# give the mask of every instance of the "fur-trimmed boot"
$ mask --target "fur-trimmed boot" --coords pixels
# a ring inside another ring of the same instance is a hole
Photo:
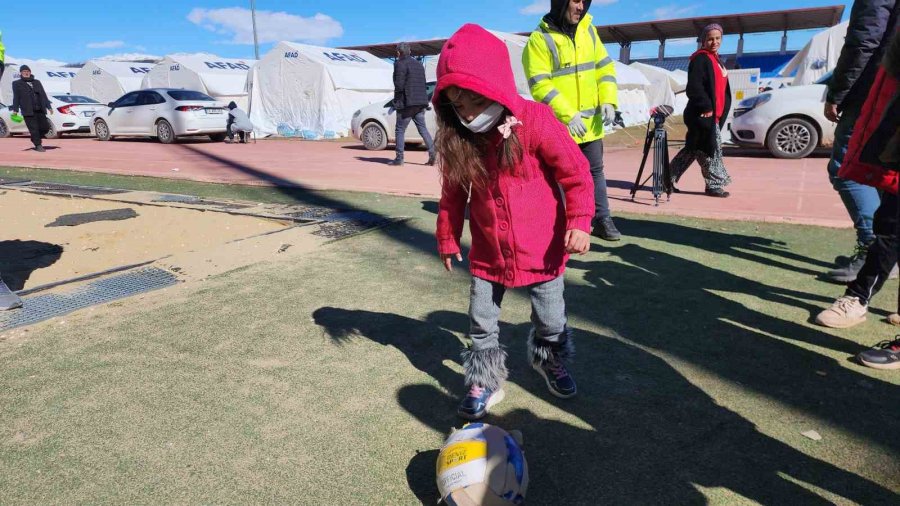
[[[538,342],[535,329],[531,330],[528,340],[528,357],[533,367],[545,380],[551,394],[560,398],[570,398],[575,396],[577,392],[576,383],[566,367],[566,363],[570,363],[574,358],[574,341],[571,329],[567,327],[565,331],[566,339],[562,344],[552,343],[544,341]]]
[[[478,420],[484,417],[489,409],[501,401],[505,395],[502,386],[508,375],[506,364],[507,353],[503,347],[479,350],[465,349],[462,354],[466,385],[469,389],[458,410],[459,417],[469,420]]]

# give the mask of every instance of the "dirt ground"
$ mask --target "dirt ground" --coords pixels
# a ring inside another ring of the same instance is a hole
[[[195,258],[191,264],[194,275],[203,275],[203,264],[214,268],[217,255],[234,255],[242,251],[244,256],[258,256],[253,247],[241,247],[239,242],[230,248],[224,247],[233,241],[288,229],[288,225],[277,221],[222,213],[101,201],[97,200],[43,195],[8,189],[0,194],[0,216],[8,217],[0,228],[0,247],[6,254],[6,258],[16,258],[18,250],[20,260],[14,260],[16,268],[26,270],[13,290],[20,290],[111,269],[116,267],[161,259],[191,258],[201,256],[202,260]],[[64,215],[110,210],[133,209],[138,217],[120,221],[101,221],[69,227],[45,227]],[[24,256],[33,255],[39,256],[30,267]]]

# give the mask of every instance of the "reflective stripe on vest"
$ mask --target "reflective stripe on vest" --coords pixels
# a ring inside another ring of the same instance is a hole
[[[542,101],[544,104],[549,105],[555,97],[559,95],[560,92],[556,89],[554,88],[546,95]]]
[[[529,87],[534,87],[537,83],[551,78],[551,74],[540,74],[534,76],[528,80],[528,83]]]
[[[610,56],[608,56],[596,64],[596,68],[599,69],[604,67],[614,62],[613,61]]]
[[[553,69],[555,70],[560,68],[561,64],[558,50],[554,40],[549,32],[542,30],[543,35],[549,50],[551,53],[553,61]]]
[[[591,63],[585,63],[572,67],[568,67],[557,70],[552,73],[552,77],[556,77],[568,75],[580,72],[593,70],[595,69],[595,65]]]

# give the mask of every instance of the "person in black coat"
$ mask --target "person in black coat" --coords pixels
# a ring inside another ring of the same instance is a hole
[[[13,103],[9,109],[18,114],[20,110],[30,134],[31,140],[35,147],[35,151],[41,152],[45,151],[42,145],[42,137],[46,136],[51,127],[46,112],[53,113],[49,99],[40,81],[35,79],[30,69],[26,64],[20,67],[21,78],[13,83]]]
[[[730,195],[724,188],[732,181],[725,167],[721,145],[721,130],[724,126],[731,107],[731,91],[727,76],[727,71],[721,62],[718,53],[722,41],[723,29],[719,24],[712,24],[703,29],[700,39],[702,48],[692,55],[689,69],[688,82],[686,91],[689,101],[684,113],[684,119],[688,132],[685,146],[671,162],[672,175],[674,182],[678,182],[683,174],[695,160],[699,162],[706,185],[705,193],[710,196],[724,198]]]
[[[893,34],[900,26],[900,0],[857,0],[853,3],[846,37],[838,61],[828,85],[824,115],[831,121],[836,123],[832,153],[827,169],[830,182],[839,195],[857,232],[857,242],[852,257],[827,274],[833,279],[853,279],[865,263],[868,247],[876,241],[877,235],[874,229],[874,216],[880,204],[880,196],[876,188],[838,177],[856,122],[872,86],[880,63]]]
[[[414,122],[420,135],[425,142],[429,153],[428,165],[435,165],[435,152],[433,140],[426,127],[425,114],[429,100],[427,93],[425,70],[422,63],[411,57],[411,49],[408,43],[399,43],[397,57],[394,66],[393,78],[395,89],[395,95],[392,106],[397,115],[395,136],[396,142],[396,158],[388,164],[400,167],[404,163],[405,133],[410,121]]]

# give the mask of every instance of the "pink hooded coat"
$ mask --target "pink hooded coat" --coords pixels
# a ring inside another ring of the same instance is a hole
[[[496,128],[488,133],[489,147],[483,162],[490,176],[488,187],[468,189],[443,180],[436,235],[440,254],[459,253],[468,200],[472,245],[469,257],[472,275],[510,287],[519,287],[549,281],[563,274],[568,256],[565,250],[564,236],[567,230],[576,229],[589,233],[594,212],[594,189],[588,161],[548,106],[518,96],[506,46],[499,39],[477,25],[467,24],[454,34],[442,49],[437,71],[438,81],[433,100],[437,105],[445,88],[453,86],[473,91],[505,106],[522,124],[513,128],[523,148],[523,158],[514,170],[499,167],[497,152],[504,139]]]

